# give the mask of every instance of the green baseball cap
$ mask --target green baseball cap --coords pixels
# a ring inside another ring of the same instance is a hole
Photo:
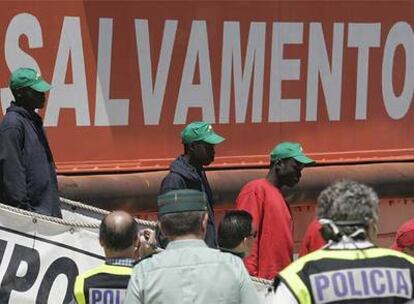
[[[27,87],[29,87],[36,91],[41,92],[47,92],[52,88],[50,84],[43,80],[40,74],[35,70],[31,68],[19,68],[12,73],[10,79],[9,85],[11,89],[17,89]]]
[[[303,149],[301,145],[299,143],[291,142],[283,142],[274,147],[270,154],[270,160],[275,161],[288,158],[293,158],[297,161],[301,163],[306,165],[309,164],[316,162],[315,161],[308,157],[303,153]]]
[[[173,190],[159,196],[158,197],[158,211],[160,216],[171,213],[177,213],[193,211],[207,211],[207,199],[206,194],[198,190],[184,189],[179,190]]]
[[[211,124],[204,122],[200,122],[196,121],[198,122],[193,122],[189,124],[185,127],[181,133],[181,137],[184,144],[189,144],[196,141],[202,141],[211,144],[218,144],[224,141],[225,139],[214,132],[212,128]]]

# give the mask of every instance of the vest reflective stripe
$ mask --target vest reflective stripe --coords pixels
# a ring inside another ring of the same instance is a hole
[[[124,266],[119,266],[103,264],[103,265],[97,267],[88,271],[77,276],[74,286],[74,294],[77,304],[86,304],[85,289],[84,291],[85,285],[85,280],[95,275],[100,273],[104,273],[118,275],[132,275],[132,268]]]
[[[303,257],[299,259],[280,272],[279,276],[295,296],[300,304],[306,304],[312,303],[311,292],[300,277],[299,274],[307,263],[324,259],[351,260],[362,260],[386,257],[397,257],[403,259],[412,264],[414,269],[414,258],[403,253],[388,249],[382,248],[368,248],[366,249],[353,249],[319,250]]]
[[[291,291],[295,296],[300,304],[312,304],[310,292],[305,284],[296,273],[288,271],[282,271],[279,275]]]
[[[82,279],[79,275],[76,279],[74,286],[74,293],[75,299],[77,304],[86,304],[86,301],[84,291],[84,276]]]

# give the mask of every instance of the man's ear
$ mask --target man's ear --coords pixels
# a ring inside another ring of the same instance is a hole
[[[135,235],[133,239],[133,243],[134,245],[138,243],[139,243],[139,230]]]
[[[161,223],[158,221],[157,224],[157,226],[162,235],[168,238],[168,237],[165,233],[165,232],[162,227]]]
[[[272,166],[272,170],[276,171],[274,172],[279,172],[283,165],[283,161],[281,160],[276,160],[278,161],[274,161]]]
[[[16,99],[20,99],[22,97],[22,93],[21,90],[15,90],[13,95],[14,95]]]
[[[207,230],[208,223],[208,219],[209,217],[207,212],[205,212],[203,216],[202,222],[201,223],[202,227],[201,227],[203,232],[206,232]]]
[[[188,151],[194,151],[194,142],[190,143],[188,145]]]
[[[377,221],[376,221],[373,219],[369,219],[368,224],[367,231],[368,237],[371,242],[375,244],[377,240],[378,228]]]
[[[103,242],[100,236],[99,238],[99,242],[101,247],[105,247],[104,246]]]

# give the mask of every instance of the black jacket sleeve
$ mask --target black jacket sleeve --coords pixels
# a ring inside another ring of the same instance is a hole
[[[26,209],[25,207],[29,206],[26,180],[26,174],[24,165],[22,160],[23,158],[23,148],[24,134],[17,128],[6,128],[0,134],[0,175],[2,188],[1,191],[6,204]]]
[[[183,177],[180,175],[174,172],[170,172],[163,180],[161,184],[160,190],[160,194],[163,194],[167,192],[172,190],[187,189],[187,186]]]
[[[187,188],[184,178],[180,175],[174,172],[170,172],[163,180],[161,184],[160,190],[160,194],[163,194],[167,192],[172,190],[185,189]],[[161,248],[166,248],[168,242],[167,238],[161,233],[157,226],[156,234],[156,238],[158,243]]]

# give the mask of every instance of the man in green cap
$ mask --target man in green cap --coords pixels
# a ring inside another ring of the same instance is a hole
[[[43,108],[45,103],[45,93],[52,88],[40,75],[36,70],[29,68],[20,68],[12,73],[9,85],[15,100],[8,109],[0,125],[0,202],[16,207],[46,215],[62,218],[59,199],[55,166],[52,154],[43,127],[42,119],[34,110]]]
[[[172,190],[183,189],[194,189],[205,193],[208,199],[208,212],[209,216],[208,225],[205,241],[209,247],[217,248],[217,240],[213,207],[213,196],[203,167],[211,164],[214,160],[215,152],[214,148],[216,144],[222,143],[225,139],[214,132],[211,124],[204,122],[192,122],[184,128],[181,133],[181,137],[184,148],[184,154],[179,156],[170,166],[170,171],[166,177],[162,181],[160,192],[162,194]],[[165,247],[165,242],[161,235],[159,239],[161,246]]]
[[[282,142],[275,147],[271,152],[270,157],[270,167],[267,175],[265,178],[254,180],[248,183],[242,188],[236,201],[236,209],[244,210],[248,212],[252,215],[254,225],[258,233],[257,238],[250,255],[244,259],[246,267],[251,275],[267,279],[272,279],[284,268],[292,262],[293,256],[293,222],[290,210],[281,192],[281,187],[285,186],[292,187],[298,183],[301,177],[301,172],[304,167],[315,162],[305,155],[300,144],[291,142]]]
[[[258,295],[240,258],[229,253],[224,253],[208,247],[203,240],[207,231],[208,213],[208,201],[205,193],[195,190],[173,190],[159,196],[158,200],[160,229],[170,242],[165,250],[159,253],[143,259],[135,266],[128,286],[126,298],[124,304],[171,303],[169,304],[194,303],[259,304]]]

